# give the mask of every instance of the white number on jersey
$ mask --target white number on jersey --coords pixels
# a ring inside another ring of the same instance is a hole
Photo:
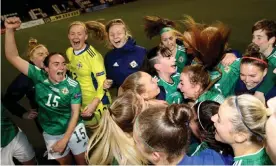
[[[58,107],[58,103],[59,105],[58,100],[59,98],[60,100],[60,97],[55,95],[54,96],[52,101],[52,97],[53,95],[52,94],[48,94],[48,100],[46,104],[44,105],[51,107],[51,106],[54,107]]]
[[[221,95],[222,93],[222,92],[220,88],[219,89],[220,85],[219,83],[218,83],[214,85],[216,89],[220,92]]]

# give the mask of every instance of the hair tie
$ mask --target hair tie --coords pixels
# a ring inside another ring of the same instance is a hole
[[[242,57],[242,59],[249,59],[256,60],[266,65],[267,67],[268,65],[268,63],[263,60],[259,58],[253,57],[249,57],[245,56],[247,57]]]

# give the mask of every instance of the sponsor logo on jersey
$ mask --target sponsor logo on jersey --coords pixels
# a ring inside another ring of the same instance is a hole
[[[77,69],[81,69],[82,67],[82,66],[81,62],[78,62],[76,66],[77,66]]]
[[[113,65],[115,67],[119,67],[119,65],[116,61]]]
[[[138,63],[137,65],[136,61],[133,60],[130,64],[131,67],[134,68],[138,66]]]
[[[97,75],[95,76],[101,76],[105,74],[105,72],[103,71],[95,74]]]
[[[62,89],[61,92],[65,95],[66,95],[70,92],[69,91],[66,87]]]
[[[76,99],[81,97],[81,93],[78,93],[74,95],[75,100]]]
[[[50,89],[55,92],[58,93],[59,93],[59,89],[58,89],[54,87],[50,86]]]

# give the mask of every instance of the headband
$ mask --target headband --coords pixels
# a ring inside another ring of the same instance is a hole
[[[266,62],[263,60],[259,58],[251,57],[242,57],[242,59],[249,59],[256,60],[266,65],[267,66],[268,66],[267,62]]]
[[[165,27],[161,29],[160,34],[161,35],[166,32],[173,30],[171,27]]]
[[[200,108],[201,104],[205,101],[201,101],[203,102],[200,102],[198,106],[197,111],[198,120],[200,125],[203,129],[203,130],[207,132],[203,126],[200,120],[199,113]]]
[[[39,44],[38,45],[31,49],[30,54],[29,52],[29,56],[31,56],[32,52],[39,47],[44,46],[45,45]]]

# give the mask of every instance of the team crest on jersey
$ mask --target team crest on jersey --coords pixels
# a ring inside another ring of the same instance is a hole
[[[178,59],[179,62],[183,63],[184,59],[181,55]]]
[[[81,62],[78,62],[76,66],[77,66],[77,70],[78,69],[82,68],[82,66]]]
[[[138,66],[138,63],[137,65],[136,61],[133,60],[130,64],[131,67],[134,68]]]
[[[225,66],[224,69],[224,70],[227,74],[230,70],[230,67],[229,66]]]
[[[61,92],[65,95],[66,95],[70,92],[69,91],[66,87],[62,89]]]

